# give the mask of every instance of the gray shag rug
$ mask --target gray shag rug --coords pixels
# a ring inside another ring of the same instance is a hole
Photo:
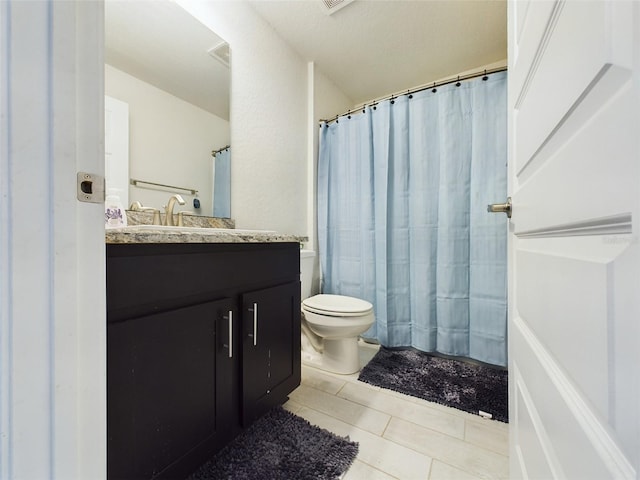
[[[358,380],[377,386],[465,411],[477,415],[481,411],[491,414],[493,419],[508,423],[508,373],[505,369],[440,357],[412,349],[400,350],[381,347],[374,357],[361,371]]]
[[[258,420],[189,477],[189,480],[255,479],[260,480],[331,480],[339,478],[350,466],[358,453],[358,444],[313,425],[281,407],[275,407]]]

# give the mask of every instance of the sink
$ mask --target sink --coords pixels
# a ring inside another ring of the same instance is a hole
[[[211,234],[221,233],[242,234],[273,234],[278,232],[271,230],[245,229],[212,228],[206,227],[176,226],[146,225],[134,225],[125,227],[120,230],[126,231],[151,232],[182,233],[188,233]]]

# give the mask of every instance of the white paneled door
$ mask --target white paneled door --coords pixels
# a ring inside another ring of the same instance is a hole
[[[510,193],[514,208],[509,227],[510,295],[509,341],[511,452],[511,478],[563,478],[574,479],[637,478],[639,419],[638,373],[640,342],[640,239],[638,232],[640,209],[640,2],[608,1],[511,1],[509,7],[509,83]]]

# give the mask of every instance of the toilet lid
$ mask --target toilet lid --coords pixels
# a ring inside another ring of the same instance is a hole
[[[364,300],[348,296],[328,294],[320,294],[306,299],[302,303],[304,308],[310,311],[320,314],[339,316],[359,316],[369,313],[373,308],[372,304]]]

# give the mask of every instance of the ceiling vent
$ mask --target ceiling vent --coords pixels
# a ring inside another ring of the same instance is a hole
[[[220,62],[227,67],[231,66],[230,65],[230,48],[228,43],[224,41],[208,50],[208,54]]]
[[[323,10],[326,14],[330,15],[334,13],[348,5],[355,0],[322,0]]]

